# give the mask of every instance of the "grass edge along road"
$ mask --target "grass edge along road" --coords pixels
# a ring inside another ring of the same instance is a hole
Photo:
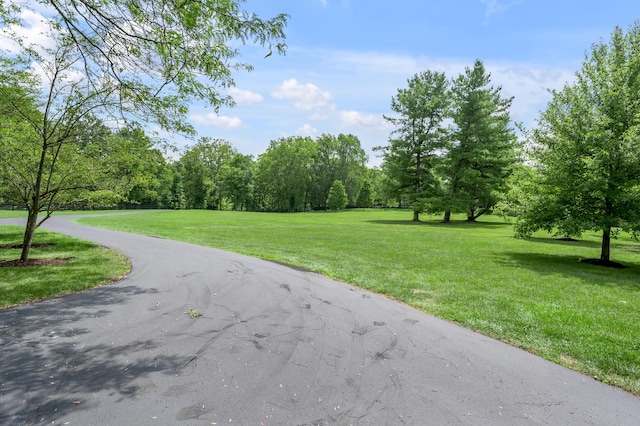
[[[120,216],[106,216],[78,219],[80,223],[194,243],[303,267],[390,297],[429,313],[498,339],[636,394],[640,391],[640,245],[623,235],[612,245],[612,259],[627,265],[629,269],[614,269],[579,263],[577,259],[599,257],[599,235],[586,233],[580,241],[559,241],[547,234],[538,233],[530,241],[512,238],[512,228],[500,218],[488,217],[477,223],[468,223],[460,218],[452,224],[439,223],[440,217],[425,217],[421,223],[412,223],[410,212],[393,210],[353,210],[337,213],[329,212],[285,214],[217,211],[169,211]]]
[[[61,263],[52,265],[9,267],[0,267],[0,309],[12,306],[88,289],[117,281],[127,274],[131,268],[130,262],[119,252],[85,241],[39,229],[34,236],[34,245],[30,254],[30,259],[61,259]],[[24,227],[7,225],[0,225],[0,262],[19,259],[21,250],[19,247],[8,248],[22,243]]]

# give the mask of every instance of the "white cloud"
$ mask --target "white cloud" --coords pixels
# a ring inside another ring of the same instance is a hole
[[[495,14],[500,13],[506,10],[507,6],[503,4],[496,0],[479,0],[486,6],[485,13],[485,18],[488,18]]]
[[[490,18],[494,16],[502,14],[508,10],[512,5],[522,3],[522,0],[512,0],[508,2],[501,0],[480,0],[485,6],[485,14],[483,24],[488,25]]]
[[[318,134],[318,129],[314,128],[308,124],[306,124],[301,127],[295,132],[297,135],[306,136],[314,136]]]
[[[511,111],[511,115],[514,120],[524,122],[525,126],[531,126],[540,111],[552,97],[548,90],[559,90],[566,84],[575,81],[575,73],[569,69],[555,68],[545,68],[540,66],[521,64],[515,64],[499,65],[485,64],[492,77],[492,85],[502,87],[502,92],[505,97],[514,97]]]
[[[205,126],[213,126],[227,129],[240,128],[243,124],[242,120],[238,117],[220,116],[214,113],[209,113],[207,114],[194,114],[189,117],[192,121],[198,124]]]
[[[341,111],[340,114],[341,123],[342,127],[350,128],[353,127],[363,127],[384,130],[390,127],[382,115],[366,114],[355,111]]]
[[[309,83],[305,84],[301,84],[295,79],[290,79],[283,82],[271,95],[277,99],[286,99],[293,100],[296,108],[304,110],[310,110],[328,107],[332,109],[336,106],[329,103],[333,96],[328,92],[324,92],[313,84]]]
[[[242,105],[250,105],[260,103],[264,101],[264,97],[258,93],[253,92],[248,90],[243,90],[233,87],[228,90],[228,94],[232,97],[237,104]]]
[[[315,113],[308,117],[308,118],[313,121],[324,121],[328,119],[329,118],[328,115],[324,114]]]
[[[40,48],[46,49],[55,47],[55,40],[51,35],[51,22],[42,15],[30,10],[26,9],[20,12],[20,19],[24,21],[24,26],[16,25],[12,25],[0,29],[0,49],[12,54],[20,53],[20,46],[11,38],[21,39],[25,46],[32,46],[37,49]]]

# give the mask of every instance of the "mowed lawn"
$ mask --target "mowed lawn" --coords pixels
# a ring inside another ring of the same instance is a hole
[[[113,282],[121,278],[130,271],[130,262],[120,253],[89,242],[38,229],[34,235],[33,246],[30,252],[30,259],[46,260],[56,259],[62,263],[57,264],[20,267],[13,266],[9,267],[5,266],[0,267],[0,308],[21,304],[64,294],[85,290],[99,285]],[[24,227],[3,225],[0,229],[0,262],[16,260],[20,258],[22,248],[16,247],[22,243]]]
[[[496,338],[640,395],[640,244],[623,235],[612,245],[612,259],[627,265],[629,269],[613,269],[579,263],[577,259],[599,257],[599,235],[587,233],[580,242],[560,241],[542,232],[529,241],[512,238],[512,226],[497,217],[481,218],[478,223],[468,223],[460,217],[452,224],[442,224],[439,217],[423,217],[422,223],[412,223],[410,212],[394,210],[353,210],[336,213],[328,212],[286,214],[207,211],[172,211],[141,213],[123,216],[81,218],[80,223],[184,241],[301,266],[388,296],[427,312]]]

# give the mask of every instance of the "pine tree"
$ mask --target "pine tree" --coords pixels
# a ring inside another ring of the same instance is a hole
[[[430,208],[431,201],[439,195],[439,182],[434,172],[440,160],[440,152],[444,146],[445,129],[443,124],[447,114],[450,101],[449,84],[444,73],[428,71],[416,75],[408,81],[408,89],[399,89],[396,96],[392,98],[391,108],[398,116],[384,118],[396,127],[392,134],[388,146],[381,148],[385,162],[385,171],[390,181],[395,183],[395,194],[400,198],[406,199],[413,211],[413,220],[418,222],[420,213]]]
[[[443,178],[447,188],[442,204],[445,214],[444,221],[449,222],[451,213],[466,213],[469,221],[473,221],[483,214],[488,213],[499,200],[500,194],[506,190],[507,180],[516,161],[516,138],[510,124],[509,109],[513,98],[502,98],[501,88],[490,86],[491,76],[486,71],[482,61],[476,59],[473,68],[467,68],[453,83],[453,104],[452,117],[454,124],[450,137],[450,144],[444,163]]]

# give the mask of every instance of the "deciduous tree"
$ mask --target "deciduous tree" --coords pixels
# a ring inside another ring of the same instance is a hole
[[[238,152],[227,140],[207,138],[201,138],[198,142],[189,148],[183,155],[180,160],[183,166],[184,189],[188,207],[197,209],[210,208],[222,209],[223,196],[220,179],[222,169]]]
[[[94,131],[96,121],[93,116],[109,106],[109,92],[114,88],[107,82],[98,87],[75,73],[73,68],[75,53],[73,46],[58,46],[51,54],[48,60],[39,63],[33,68],[26,68],[19,58],[0,58],[0,104],[3,110],[0,129],[0,166],[6,190],[5,197],[27,208],[28,216],[23,240],[21,260],[27,262],[34,232],[57,209],[82,202],[114,203],[127,191],[130,183],[126,176],[110,174],[109,164],[127,157],[127,153],[117,147],[106,149],[111,133],[100,126],[98,131]],[[38,218],[39,213],[45,213],[44,217]],[[95,149],[98,144],[104,149]]]
[[[189,103],[195,99],[202,100],[216,108],[234,103],[222,90],[234,85],[232,70],[252,70],[252,65],[238,61],[241,44],[251,43],[266,47],[267,57],[274,51],[283,54],[285,50],[284,37],[287,15],[281,14],[269,19],[263,19],[243,9],[244,0],[213,0],[191,1],[159,0],[47,0],[36,2],[18,2],[10,0],[0,0],[0,27],[5,27],[5,35],[11,36],[22,53],[36,54],[41,50],[31,40],[21,37],[25,11],[44,15],[43,23],[51,25],[51,37],[80,53],[77,69],[82,72],[87,80],[98,86],[108,79],[114,89],[112,114],[142,121],[152,121],[171,131],[193,132],[186,119]]]
[[[309,206],[313,175],[313,167],[317,150],[317,144],[310,137],[289,137],[272,141],[266,151],[258,157],[257,172],[257,184],[260,192],[259,196],[266,210],[291,212],[306,210]]]
[[[517,235],[528,236],[538,229],[570,236],[578,236],[585,230],[602,232],[600,263],[610,263],[610,241],[617,231],[624,230],[637,234],[640,230],[640,23],[636,23],[626,32],[616,27],[609,41],[594,44],[578,72],[576,81],[553,93],[553,97],[539,119],[537,128],[531,133],[532,153],[536,175],[535,191],[529,193],[516,224]]]
[[[311,196],[312,208],[318,209],[325,208],[328,194],[331,187],[336,179],[342,181],[348,196],[348,203],[355,204],[356,197],[365,175],[367,158],[366,153],[362,148],[359,140],[356,136],[349,134],[341,134],[337,136],[324,134],[316,139],[317,151],[313,168],[313,186]]]

